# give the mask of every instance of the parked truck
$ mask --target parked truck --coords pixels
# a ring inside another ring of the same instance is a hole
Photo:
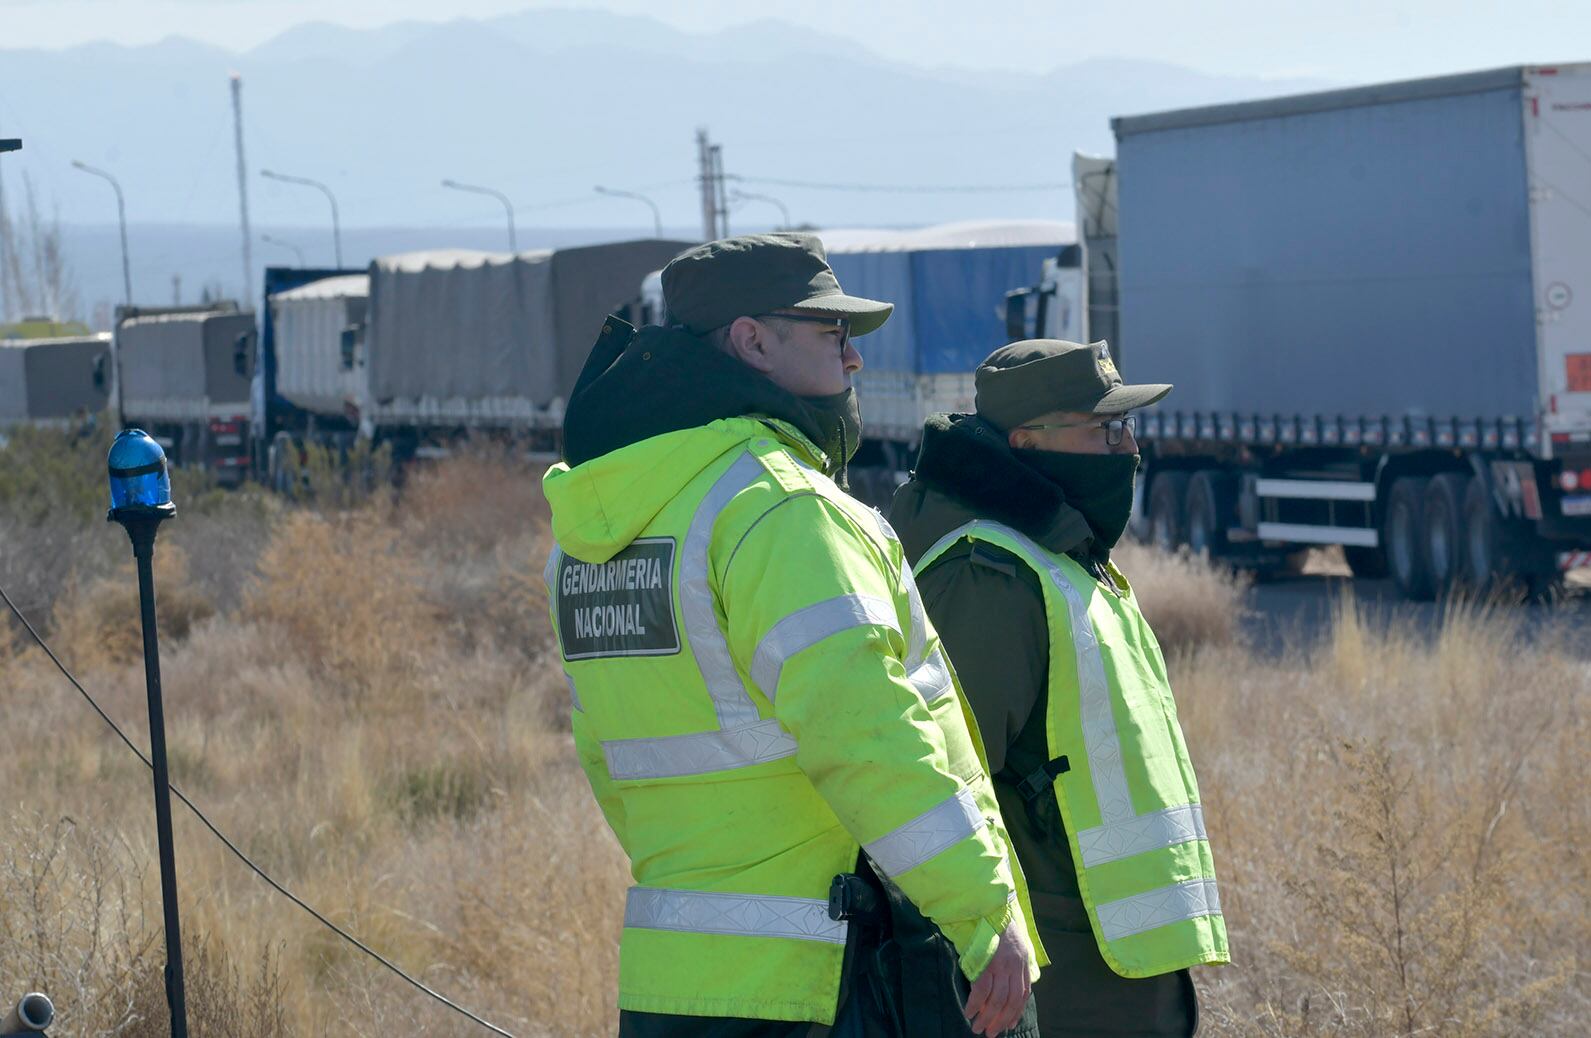
[[[267,285],[269,321],[262,336],[259,396],[267,402],[260,433],[271,440],[265,453],[267,468],[292,444],[308,440],[345,446],[360,435],[391,445],[398,460],[444,452],[456,437],[471,430],[516,436],[543,450],[556,449],[565,401],[604,316],[631,300],[642,277],[689,245],[683,241],[647,240],[511,254],[447,249],[379,257],[363,272],[325,271],[317,279],[289,278],[279,269]]]
[[[118,386],[115,392],[123,424],[139,426],[160,442],[175,465],[203,466],[223,485],[240,484],[249,470],[250,383],[256,338],[255,315],[229,302],[212,305],[168,308],[124,307],[118,310],[114,341]]]
[[[1077,186],[1089,336],[1108,339],[1127,377],[1176,384],[1170,398],[1141,416],[1140,525],[1164,546],[1182,545],[1258,569],[1289,566],[1309,544],[1340,544],[1357,575],[1390,574],[1404,596],[1422,600],[1455,588],[1546,587],[1566,569],[1591,563],[1591,148],[1591,64],[1522,67],[1115,119],[1116,159],[1080,159]],[[1025,306],[1008,308],[1012,335],[1034,331]]]
[[[18,339],[0,339],[0,430],[9,425],[29,424],[66,428],[85,422],[105,409],[108,403],[110,334],[85,334],[62,337]]]

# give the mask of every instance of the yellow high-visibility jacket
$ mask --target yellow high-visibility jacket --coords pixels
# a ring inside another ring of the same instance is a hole
[[[952,941],[969,978],[982,972],[1009,922],[1030,919],[972,717],[922,606],[898,540],[880,515],[849,497],[819,471],[826,459],[809,441],[783,422],[746,417],[652,437],[577,466],[555,465],[544,478],[557,546],[546,567],[551,612],[572,694],[574,739],[598,803],[630,860],[635,883],[628,894],[621,948],[619,1006],[634,1011],[830,1023],[834,1019],[847,924],[828,918],[829,882],[865,853]]]

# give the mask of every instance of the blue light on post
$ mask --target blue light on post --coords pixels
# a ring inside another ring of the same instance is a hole
[[[125,429],[116,437],[109,452],[108,463],[110,481],[111,511],[115,513],[127,509],[142,511],[168,510],[172,508],[170,480],[167,459],[162,447],[141,429]]]

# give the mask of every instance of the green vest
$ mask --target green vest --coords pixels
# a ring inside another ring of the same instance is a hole
[[[960,539],[983,541],[1017,555],[1039,575],[1050,633],[1049,671],[1045,725],[1053,772],[1066,760],[1053,785],[1090,922],[1105,963],[1125,978],[1153,976],[1194,965],[1229,962],[1228,943],[1196,781],[1180,728],[1161,652],[1124,577],[1111,566],[1114,594],[1071,558],[1047,551],[1017,531],[992,521],[968,523],[939,539],[916,564],[920,574]]]
[[[847,496],[810,464],[822,459],[802,437],[778,423],[735,419],[643,441],[577,467],[553,466],[545,480],[558,543],[546,570],[552,617],[573,697],[573,733],[584,771],[633,869],[621,943],[619,1006],[634,1011],[830,1023],[835,1013],[847,925],[828,918],[827,897],[832,877],[853,870],[862,849],[954,942],[968,976],[982,972],[1006,924],[1027,914],[973,719],[925,613],[900,543],[881,516]]]

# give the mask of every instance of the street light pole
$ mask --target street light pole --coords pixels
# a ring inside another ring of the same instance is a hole
[[[643,202],[651,209],[654,222],[654,236],[659,239],[663,238],[659,208],[650,198],[635,192],[613,189],[598,185],[594,189],[596,193],[607,196],[633,199]]]
[[[330,203],[333,229],[335,266],[339,268],[343,266],[341,247],[339,213],[335,196],[325,184],[306,178],[278,173],[268,170],[261,170],[261,175],[266,178],[284,182],[313,187],[324,193]]]
[[[121,250],[124,279],[124,301],[127,306],[132,306],[132,299],[124,198],[122,190],[117,180],[108,172],[88,165],[75,159],[72,163],[74,168],[101,178],[110,183],[116,195],[119,221]]]
[[[260,237],[262,242],[291,250],[295,254],[300,268],[306,267],[303,250],[293,243],[262,233]]]
[[[789,211],[782,201],[767,195],[747,192],[737,189],[730,196],[737,201],[762,201],[770,203],[778,207],[783,216],[783,223],[781,229],[787,229],[793,226]]]
[[[495,198],[504,206],[506,212],[510,252],[517,253],[517,247],[514,208],[511,202],[506,195],[499,191],[486,187],[461,183],[450,179],[444,179],[440,184],[445,188],[467,192],[487,195]]]

